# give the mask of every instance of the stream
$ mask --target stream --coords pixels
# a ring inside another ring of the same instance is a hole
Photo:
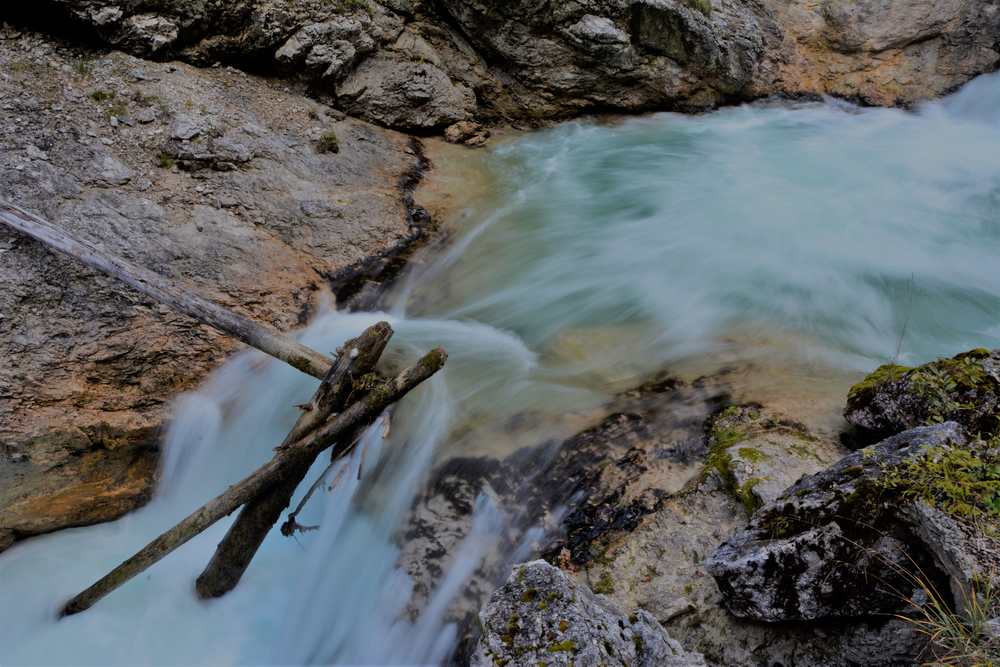
[[[56,622],[58,606],[168,527],[269,458],[317,382],[253,351],[235,356],[196,392],[179,398],[165,442],[160,485],[150,505],[115,522],[31,539],[0,555],[0,665],[219,665],[242,664],[435,665],[447,660],[457,640],[444,611],[484,558],[494,553],[511,511],[485,496],[477,501],[472,527],[415,620],[406,612],[414,584],[399,565],[401,532],[414,498],[434,465],[456,454],[502,456],[549,438],[564,438],[597,420],[608,397],[663,368],[689,378],[735,364],[736,394],[767,401],[824,432],[835,433],[846,388],[863,373],[885,362],[918,363],[977,347],[1000,347],[1000,74],[976,79],[954,96],[913,111],[859,108],[843,102],[765,102],[694,116],[663,113],[626,119],[590,119],[501,140],[453,168],[451,188],[462,190],[462,178],[476,178],[479,191],[449,220],[451,243],[424,256],[394,288],[387,313],[323,313],[300,335],[305,343],[327,352],[381,318],[396,329],[387,360],[399,365],[440,344],[450,355],[446,370],[402,402],[388,424],[376,423],[351,459],[329,473],[327,489],[313,498],[298,520],[321,528],[288,540],[273,530],[234,593],[206,603],[195,599],[192,586],[232,519],[222,521],[86,612]],[[524,526],[508,561],[529,558],[543,527]],[[313,480],[327,466],[322,457],[307,479]]]

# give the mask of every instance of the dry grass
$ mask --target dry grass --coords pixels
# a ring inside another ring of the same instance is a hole
[[[933,667],[1000,667],[1000,638],[988,630],[990,622],[1000,617],[1000,589],[994,572],[975,581],[966,595],[964,613],[960,614],[953,610],[946,600],[923,575],[911,575],[927,599],[921,603],[915,600],[908,600],[912,606],[919,610],[912,615],[899,617],[915,626],[918,631],[930,640],[933,659],[923,664]]]

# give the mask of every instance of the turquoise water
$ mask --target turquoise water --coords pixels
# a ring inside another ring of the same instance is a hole
[[[271,534],[236,590],[218,601],[198,602],[192,584],[229,523],[220,523],[84,613],[56,622],[59,606],[159,533],[268,459],[317,383],[285,366],[248,352],[227,363],[199,391],[176,401],[157,495],[147,507],[114,523],[64,531],[17,545],[0,556],[0,665],[441,664],[456,638],[444,611],[483,558],[493,555],[512,509],[480,497],[471,534],[451,555],[423,613],[413,620],[405,613],[414,584],[398,564],[408,509],[435,461],[451,453],[504,455],[518,446],[567,433],[611,392],[664,365],[766,348],[774,355],[864,371],[893,358],[910,363],[1000,342],[1000,78],[993,76],[978,79],[955,96],[913,112],[860,109],[839,103],[752,105],[695,117],[661,114],[611,123],[577,121],[496,146],[483,160],[493,192],[470,205],[451,246],[404,280],[389,314],[323,313],[302,335],[307,344],[329,351],[383,316],[397,329],[389,355],[401,363],[438,344],[451,353],[446,370],[399,405],[389,428],[377,423],[353,457],[330,475],[343,481],[314,498],[300,521],[322,527],[293,541]],[[526,558],[538,533],[523,527],[523,541],[508,558]],[[512,418],[530,411],[534,426],[526,432],[511,427]]]
[[[706,351],[732,331],[760,327],[782,337],[793,336],[836,364],[866,369],[897,357],[907,363],[1000,343],[1000,78],[981,77],[949,100],[909,113],[897,110],[863,109],[837,102],[743,106],[695,117],[665,113],[608,124],[576,122],[531,135],[497,149],[487,165],[500,190],[475,241],[456,258],[445,279],[455,288],[443,298],[432,295],[425,307],[439,316],[482,321],[517,333],[534,349],[543,349],[568,329],[615,325],[641,326],[649,353],[668,358]]]

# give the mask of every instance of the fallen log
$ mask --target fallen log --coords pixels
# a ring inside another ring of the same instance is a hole
[[[195,587],[200,598],[218,597],[232,590],[237,584],[265,538],[290,502],[295,490],[305,477],[315,461],[315,457],[305,457],[288,472],[283,480],[247,502],[219,545],[212,558],[196,581]],[[333,414],[344,409],[355,390],[355,384],[374,369],[393,332],[388,322],[379,322],[366,330],[359,337],[344,344],[334,364],[312,399],[282,444],[284,448],[304,437],[321,425]]]
[[[443,349],[437,348],[428,353],[415,364],[396,377],[372,389],[368,394],[308,436],[278,451],[270,461],[155,539],[134,555],[68,602],[61,610],[61,616],[74,614],[86,610],[99,600],[145,570],[207,528],[257,496],[266,489],[285,480],[303,462],[314,457],[336,443],[335,454],[348,450],[353,444],[347,436],[363,424],[370,423],[387,407],[404,396],[421,382],[436,373],[445,363],[447,355]]]
[[[261,324],[233,312],[187,291],[170,279],[133,264],[123,259],[102,251],[89,242],[76,238],[40,217],[0,199],[0,222],[15,230],[40,242],[49,248],[78,260],[88,266],[121,281],[156,301],[234,337],[248,345],[289,364],[301,371],[322,379],[333,362],[324,355]]]

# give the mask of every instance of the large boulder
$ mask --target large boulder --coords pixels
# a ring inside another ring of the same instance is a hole
[[[883,365],[850,389],[845,416],[848,422],[860,430],[862,443],[911,428],[950,420],[961,424],[969,435],[988,439],[1000,433],[1000,350],[975,349],[950,359],[942,359],[914,368],[895,365]]]
[[[708,568],[722,592],[727,610],[739,617],[769,622],[854,617],[899,613],[922,596],[923,585],[946,591],[963,583],[948,580],[973,566],[952,547],[946,547],[943,534],[961,540],[957,527],[964,522],[995,519],[1000,510],[1000,457],[981,443],[970,442],[958,424],[948,423],[912,429],[847,456],[829,469],[794,483],[783,495],[754,514],[749,525],[722,544],[708,560]],[[979,547],[974,569],[979,574],[997,566],[997,551]],[[950,518],[950,523],[931,522],[919,506],[928,504]]]
[[[540,560],[516,567],[507,582],[495,591],[479,616],[483,631],[471,663],[471,667],[523,667],[575,665],[579,667],[695,667],[706,664],[700,655],[687,652],[675,641],[670,638],[656,619],[641,609],[628,616],[606,599],[574,581],[558,568]]]

